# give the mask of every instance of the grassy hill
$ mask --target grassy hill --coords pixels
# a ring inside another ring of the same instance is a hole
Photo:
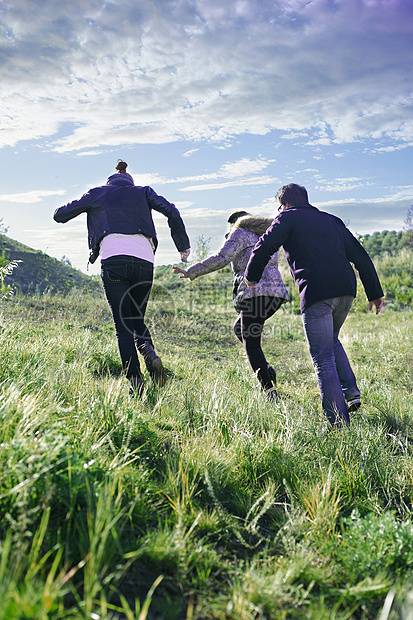
[[[102,292],[31,295],[17,294],[0,303],[0,550],[0,620],[31,619],[173,620],[406,619],[413,613],[411,576],[413,564],[413,312],[407,305],[402,313],[388,308],[379,316],[354,312],[346,322],[342,337],[361,387],[363,405],[345,431],[328,433],[300,319],[292,305],[283,307],[268,323],[263,344],[269,360],[277,368],[280,402],[266,402],[230,328],[235,317],[231,304],[231,273],[227,270],[193,282],[181,280],[166,267],[157,269],[153,297],[148,306],[148,321],[158,350],[171,373],[164,389],[154,389],[145,370],[146,389],[142,400],[130,400],[127,383],[121,374],[114,330]]]
[[[38,250],[33,249],[0,233],[0,256],[4,253],[4,257],[10,261],[15,260],[21,261],[11,274],[5,277],[5,284],[23,293],[43,293],[47,291],[53,293],[66,293],[73,289],[98,290],[100,286],[99,280],[89,276]]]

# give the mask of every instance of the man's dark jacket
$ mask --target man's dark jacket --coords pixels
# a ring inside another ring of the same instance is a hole
[[[383,292],[375,268],[368,254],[339,218],[319,210],[311,205],[291,207],[282,211],[257,243],[252,253],[246,269],[245,276],[250,282],[257,284],[271,255],[283,246],[292,275],[299,289],[301,313],[311,305],[321,300],[348,295],[356,296],[356,278],[351,262],[358,271],[369,301],[383,297]]]
[[[91,251],[89,259],[90,263],[94,263],[99,255],[99,246],[102,238],[111,233],[134,234],[141,234],[153,240],[155,251],[158,244],[156,232],[151,211],[152,209],[161,213],[167,217],[173,241],[179,252],[189,249],[190,245],[189,239],[186,233],[184,224],[177,208],[161,196],[157,195],[151,187],[135,186],[130,178],[123,174],[117,173],[108,178],[107,185],[91,189],[79,199],[69,203],[57,209],[54,213],[54,220],[61,223],[65,223],[80,214],[86,212],[87,216],[88,240]]]

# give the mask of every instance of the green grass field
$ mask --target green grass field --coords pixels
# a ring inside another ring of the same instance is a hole
[[[231,275],[228,269],[191,283],[170,275],[170,268],[159,268],[147,317],[157,349],[170,373],[166,387],[156,390],[148,380],[143,400],[130,400],[127,382],[121,375],[113,325],[103,295],[72,293],[65,297],[39,295],[11,297],[0,302],[1,346],[0,381],[0,620],[23,619],[225,619],[238,620],[411,618],[413,614],[413,398],[413,310],[395,294],[381,315],[366,314],[363,294],[359,294],[341,335],[361,387],[363,406],[353,417],[350,429],[328,433],[295,299],[267,323],[263,344],[268,359],[277,369],[280,403],[267,403],[232,332]]]

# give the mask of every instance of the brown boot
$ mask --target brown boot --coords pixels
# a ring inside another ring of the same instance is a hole
[[[148,371],[152,379],[155,384],[161,387],[165,385],[166,377],[162,361],[160,357],[156,353],[153,347],[150,343],[146,343],[138,349],[143,356],[145,364]]]

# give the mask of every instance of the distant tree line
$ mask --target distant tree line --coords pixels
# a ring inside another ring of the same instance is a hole
[[[393,255],[397,253],[403,248],[410,245],[408,237],[404,231],[395,232],[394,230],[390,231],[385,230],[381,232],[375,232],[372,234],[367,234],[359,237],[360,242],[372,258],[376,258],[381,256],[386,253]]]
[[[372,258],[377,258],[386,254],[394,255],[404,248],[413,248],[413,204],[407,211],[407,216],[404,223],[404,230],[398,232],[394,230],[390,231],[386,230],[379,232],[375,232],[371,234],[362,235],[358,237],[360,242]]]

